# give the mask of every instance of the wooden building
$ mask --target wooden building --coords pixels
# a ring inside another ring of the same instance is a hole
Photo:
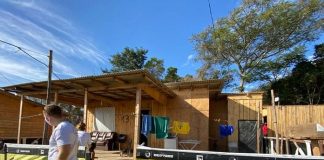
[[[9,140],[17,140],[18,129],[19,113],[21,97],[4,91],[0,91],[0,139]],[[30,140],[35,139],[42,138],[44,119],[42,115],[43,106],[26,99],[23,99],[25,106],[22,111],[22,115],[23,119],[21,126],[21,143],[26,142],[26,140]]]
[[[254,121],[258,120],[258,115],[262,100],[262,93],[240,94],[222,94],[223,80],[212,80],[188,82],[181,82],[164,84],[155,78],[145,70],[135,70],[133,71],[123,72],[61,80],[54,80],[52,83],[52,97],[57,102],[71,104],[78,106],[84,107],[84,120],[87,125],[87,131],[92,131],[96,129],[101,125],[106,123],[106,127],[115,132],[125,134],[130,138],[135,149],[139,140],[140,121],[142,113],[147,113],[153,116],[167,116],[170,120],[170,125],[174,121],[188,122],[190,126],[190,132],[187,134],[181,134],[177,135],[179,141],[184,140],[195,140],[200,142],[194,150],[211,150],[228,151],[229,144],[238,141],[238,134],[234,130],[234,134],[228,137],[222,138],[219,135],[218,125],[223,124],[233,124],[234,128],[238,128],[238,120],[250,120]],[[39,82],[15,85],[2,88],[8,91],[16,91],[18,94],[31,96],[39,98],[45,98],[47,82]],[[153,135],[149,135],[148,140],[148,146],[160,148],[164,148],[164,139],[158,139]],[[106,120],[100,120],[100,117],[106,117]]]

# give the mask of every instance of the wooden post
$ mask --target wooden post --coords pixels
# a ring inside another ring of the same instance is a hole
[[[83,122],[87,125],[88,125],[87,122],[87,114],[88,100],[88,91],[86,87],[84,94],[84,109],[83,113],[84,111],[83,116]]]
[[[136,98],[135,115],[135,123],[134,132],[133,149],[133,159],[135,160],[137,155],[137,147],[139,139],[139,130],[140,132],[139,125],[140,116],[141,104],[141,89],[139,88],[137,88],[136,93]]]
[[[17,140],[17,144],[20,144],[21,134],[21,124],[22,116],[23,102],[24,97],[25,96],[21,95],[20,106],[19,114],[18,125],[18,129]]]
[[[274,110],[274,122],[273,120],[275,130],[276,140],[276,152],[278,155],[279,151],[279,141],[278,132],[277,127],[278,129],[277,121],[277,117],[275,105],[274,95],[274,91],[272,89],[271,92],[272,106],[272,110]]]
[[[261,106],[259,102],[258,109],[258,111],[257,115],[258,113],[257,120],[257,153],[260,153],[260,106]]]
[[[289,147],[289,138],[286,137],[286,154],[289,155],[290,154]]]
[[[53,53],[51,49],[49,52],[49,57],[48,55],[49,59],[48,72],[48,79],[47,88],[47,92],[46,103],[47,105],[50,104],[51,94],[51,88],[52,72],[52,55]],[[43,130],[42,143],[43,145],[48,144],[49,140],[48,139],[48,126],[47,122],[44,121],[44,126]]]
[[[281,136],[280,143],[280,154],[283,154],[283,144],[284,138],[283,137],[283,133],[281,131],[281,135],[280,138]]]
[[[54,94],[54,104],[57,105],[58,103],[58,94],[57,90]],[[55,128],[55,126],[52,126],[52,134]]]
[[[56,104],[57,106],[58,100],[58,93],[57,90],[54,94],[54,104]]]

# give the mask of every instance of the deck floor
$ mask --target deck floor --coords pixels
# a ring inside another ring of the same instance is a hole
[[[130,160],[134,158],[130,157],[124,156],[122,157],[120,156],[120,152],[118,150],[116,151],[108,151],[104,149],[106,148],[98,147],[95,150],[95,160],[108,160],[106,159],[113,160]]]

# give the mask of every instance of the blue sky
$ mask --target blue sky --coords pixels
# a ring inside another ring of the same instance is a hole
[[[208,5],[208,1],[188,0],[165,0],[161,1],[139,0],[79,1],[28,1],[2,0],[0,4],[0,39],[40,53],[28,52],[45,63],[47,63],[46,53],[51,48],[54,52],[54,71],[62,78],[74,77],[101,73],[101,68],[109,68],[108,59],[111,55],[121,51],[126,47],[141,47],[148,50],[148,58],[155,57],[163,59],[166,68],[172,66],[178,68],[178,73],[182,76],[189,74],[195,74],[200,65],[192,60],[195,54],[191,40],[192,35],[198,33],[211,24]],[[10,85],[18,83],[46,80],[47,76],[47,69],[15,48],[0,43],[0,86]],[[227,0],[225,1],[211,1],[214,19],[225,16],[236,6],[240,4],[238,0]]]
[[[165,0],[161,1],[143,0],[119,0],[85,1],[66,1],[62,0],[52,1],[45,1],[37,0],[31,1],[1,0],[0,5],[0,39],[37,52],[28,52],[45,63],[47,63],[47,53],[50,48],[54,51],[54,71],[62,78],[66,78],[97,74],[101,74],[101,68],[109,68],[108,59],[111,55],[121,51],[126,47],[141,47],[148,50],[148,59],[152,57],[163,59],[166,68],[172,66],[178,68],[178,73],[182,76],[189,74],[195,75],[200,64],[193,60],[196,54],[193,44],[190,40],[193,34],[201,32],[211,24],[211,20],[208,5],[208,0]],[[12,85],[12,84],[46,80],[47,76],[47,68],[10,46],[0,43],[0,86]],[[210,0],[214,19],[227,16],[231,10],[240,4],[240,0]],[[313,51],[311,46],[309,52]]]

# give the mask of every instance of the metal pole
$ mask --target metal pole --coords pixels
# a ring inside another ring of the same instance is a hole
[[[52,52],[53,54],[52,50],[49,50],[49,59],[48,72],[48,76],[47,91],[46,104],[50,104],[51,88],[52,71]],[[48,125],[44,120],[43,140],[42,143],[43,145],[48,144]]]

